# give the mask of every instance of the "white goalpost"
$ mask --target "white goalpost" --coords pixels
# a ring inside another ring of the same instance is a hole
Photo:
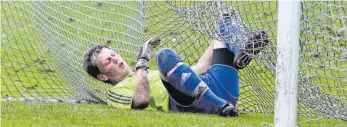
[[[300,1],[279,1],[278,12],[278,26],[282,27],[277,27],[277,51],[276,74],[276,87],[275,102],[274,123],[275,127],[296,127],[297,112],[298,76],[298,72],[300,41],[300,25],[301,9],[301,5]]]

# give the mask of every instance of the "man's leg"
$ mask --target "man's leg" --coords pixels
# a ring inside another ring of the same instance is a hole
[[[259,53],[263,47],[267,45],[268,43],[267,37],[265,31],[259,31],[259,33],[251,32],[252,34],[249,39],[236,38],[242,34],[246,34],[241,22],[233,22],[232,17],[223,14],[224,18],[219,21],[218,32],[219,35],[224,38],[225,42],[222,42],[217,40],[213,40],[213,48],[212,65],[207,74],[201,77],[205,81],[209,81],[213,80],[217,83],[213,85],[210,85],[210,89],[218,96],[230,102],[235,106],[239,97],[239,77],[236,69],[241,69],[245,67],[250,63],[252,59],[249,54],[255,55]],[[239,49],[240,44],[234,44],[237,43],[241,43],[242,39],[243,40],[247,41],[244,49],[240,50]],[[219,66],[221,65],[228,65],[226,66]]]
[[[215,94],[219,97],[222,98],[235,106],[239,97],[239,78],[237,69],[234,66],[234,58],[235,56],[233,52],[228,50],[226,44],[226,43],[217,40],[213,40],[211,44],[212,45],[212,49],[211,56],[212,60],[211,65],[206,73],[200,76],[201,79],[206,82],[209,87],[213,92]]]
[[[209,88],[191,68],[184,64],[183,64],[181,60],[173,50],[169,49],[162,49],[157,55],[157,60],[158,68],[162,74],[162,78],[169,84],[166,84],[183,94],[191,97],[197,100],[203,99],[205,101],[209,102],[215,106],[219,108],[218,115],[225,116],[234,116],[238,114],[234,110],[234,106],[223,99],[215,95]]]
[[[234,60],[235,56],[234,52],[230,51],[227,47],[226,43],[221,42],[217,40],[213,40],[213,52],[212,61],[212,65],[217,64],[228,65],[228,66],[236,68],[234,65]]]
[[[251,61],[253,58],[250,56],[254,56],[260,53],[260,51],[264,49],[265,46],[269,44],[270,40],[269,42],[267,35],[265,31],[257,31],[255,32],[250,32],[251,36],[249,39],[249,41],[245,44],[245,48],[240,50],[235,59],[234,64],[237,68],[238,69],[242,69],[246,67]]]
[[[266,32],[261,30],[257,31],[249,31],[245,30],[245,26],[240,22],[242,21],[236,21],[235,16],[231,16],[228,14],[224,14],[222,18],[218,23],[218,32],[217,30],[218,35],[224,39],[226,44],[227,44],[226,47],[232,52],[236,55],[233,65],[236,69],[242,69],[248,65],[251,62],[252,58],[251,56],[257,55],[270,41],[268,39]],[[241,44],[239,43],[245,43],[245,47],[240,49]]]

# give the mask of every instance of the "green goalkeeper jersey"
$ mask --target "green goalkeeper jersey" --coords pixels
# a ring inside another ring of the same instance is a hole
[[[127,77],[113,87],[109,89],[107,97],[108,98],[107,103],[111,106],[116,108],[125,109],[131,109],[132,99],[135,89],[135,75],[132,75]],[[151,110],[168,111],[169,109],[169,96],[167,91],[162,83],[158,70],[150,70],[148,74],[148,80],[150,88],[150,103],[146,110]]]

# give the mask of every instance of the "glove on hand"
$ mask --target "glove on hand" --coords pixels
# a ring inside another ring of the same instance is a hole
[[[148,68],[148,61],[153,57],[152,52],[153,48],[155,48],[160,45],[161,40],[160,36],[157,36],[153,37],[146,41],[142,46],[139,51],[139,53],[137,57],[136,70],[140,69],[144,69],[147,70]]]

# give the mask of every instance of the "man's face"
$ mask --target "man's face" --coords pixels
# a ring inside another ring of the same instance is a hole
[[[107,76],[110,81],[111,79],[111,81],[117,78],[119,79],[119,78],[121,79],[128,75],[129,73],[129,68],[128,66],[121,56],[113,51],[113,50],[106,48],[102,48],[100,52],[97,57],[97,65],[103,74]]]

